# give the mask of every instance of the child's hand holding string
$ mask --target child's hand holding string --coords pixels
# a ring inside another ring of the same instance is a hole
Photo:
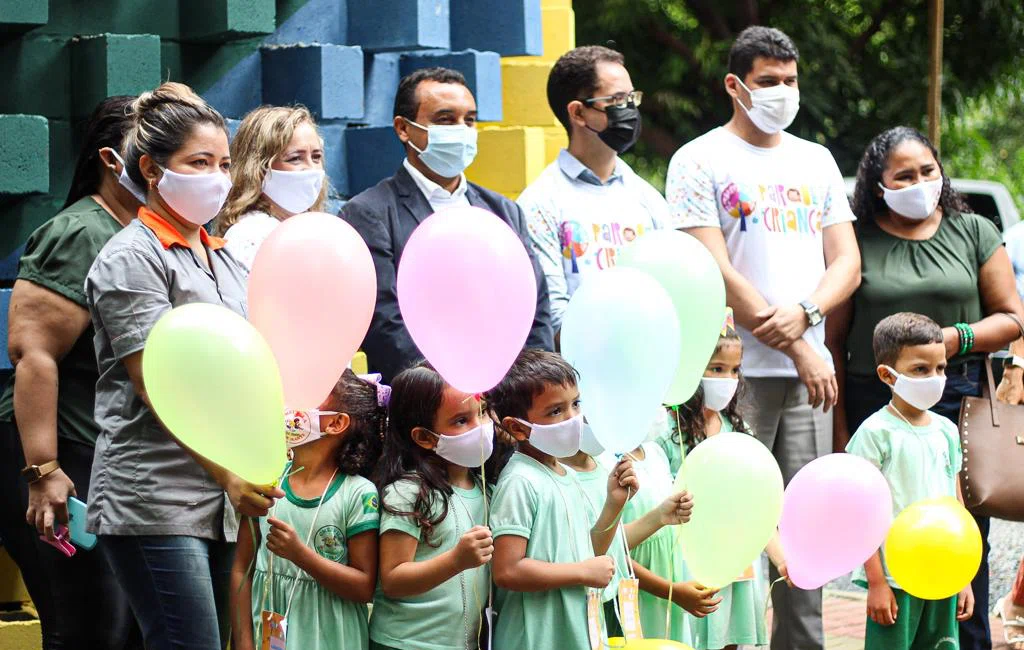
[[[478,524],[462,535],[453,551],[454,561],[459,572],[478,567],[491,561],[494,550],[493,537],[489,527]]]
[[[623,457],[609,475],[607,487],[608,502],[619,508],[623,506],[629,498],[636,494],[640,487],[639,482],[632,464],[632,460]]]
[[[661,526],[684,524],[690,520],[693,508],[693,497],[688,492],[684,491],[672,495],[659,505],[660,520]]]
[[[694,581],[676,583],[673,587],[672,599],[675,604],[696,618],[703,618],[717,610],[723,599],[718,595],[718,590],[706,588]]]
[[[298,564],[303,552],[308,549],[293,527],[280,519],[269,517],[268,522],[270,529],[266,539],[266,546],[269,551],[282,558]]]

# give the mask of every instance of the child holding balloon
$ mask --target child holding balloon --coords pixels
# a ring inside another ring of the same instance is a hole
[[[670,429],[658,442],[668,457],[673,475],[678,473],[686,454],[701,442],[722,432],[753,433],[739,412],[739,397],[742,391],[741,367],[743,352],[742,341],[736,329],[731,308],[727,310],[726,318],[715,350],[707,366],[698,391],[689,401],[669,413]],[[765,605],[767,601],[767,584],[762,572],[753,567],[737,580],[720,590],[717,610],[708,608],[702,616],[695,614],[696,620],[691,621],[692,645],[699,650],[735,649],[737,645],[767,645],[769,640],[765,619]],[[785,561],[776,534],[765,550],[782,577],[787,575]]]
[[[673,625],[676,635],[656,633],[665,626],[664,602],[656,611],[651,598],[667,599],[671,577],[681,571],[663,570],[668,579],[654,572],[649,562],[641,563],[631,559],[628,548],[641,549],[640,558],[651,556],[642,549],[663,548],[666,537],[671,545],[673,538],[671,526],[687,523],[694,504],[689,494],[671,491],[671,477],[667,476],[668,489],[651,477],[651,482],[639,469],[647,461],[639,449],[631,454],[633,465],[637,471],[640,488],[624,509],[622,519],[624,535],[614,538],[608,553],[615,561],[615,575],[604,591],[605,618],[609,636],[623,636],[615,606],[621,579],[631,577],[631,571],[639,581],[639,598],[641,627],[647,637],[658,637],[680,641],[688,641],[681,609]],[[580,452],[560,461],[575,471],[592,512],[600,512],[604,507],[608,474],[616,463],[615,456],[605,453],[589,425],[584,422],[581,433]],[[680,582],[673,585],[673,599],[678,606],[688,611],[696,611],[700,597],[691,585]],[[664,455],[658,447],[652,453]],[[638,508],[634,507],[639,500],[644,503]],[[660,563],[658,568],[664,568],[666,563]]]
[[[615,562],[605,554],[618,530],[617,520],[630,492],[635,493],[638,487],[630,461],[618,462],[606,479],[606,500],[599,514],[590,509],[575,472],[557,460],[579,452],[583,421],[575,370],[558,354],[527,349],[519,355],[504,379],[485,396],[494,421],[515,441],[517,449],[498,478],[490,520],[494,538],[493,572],[495,584],[502,589],[494,639],[495,648],[538,648],[565,650],[590,650],[590,639],[606,641],[601,621],[602,593],[615,574]]]
[[[899,313],[881,320],[874,330],[873,345],[879,380],[891,387],[893,393],[891,403],[865,420],[848,444],[846,451],[864,458],[880,469],[891,489],[894,517],[916,501],[940,497],[954,497],[963,503],[958,475],[963,463],[958,428],[952,421],[929,410],[940,401],[945,387],[946,351],[942,328],[927,316],[909,313]],[[854,576],[854,581],[868,588],[865,650],[956,647],[959,635],[958,621],[969,620],[973,614],[974,596],[969,583],[958,594],[941,600],[924,600],[903,590],[892,577],[884,553],[880,549]],[[929,569],[940,574],[945,568],[937,566]]]
[[[372,600],[377,578],[379,509],[377,488],[366,478],[380,458],[382,431],[386,423],[385,387],[361,379],[347,369],[319,410],[286,412],[285,429],[293,457],[282,484],[285,495],[249,535],[243,528],[239,535],[232,577],[232,593],[236,625],[233,640],[234,650],[255,650],[269,637],[284,647],[305,650],[330,650],[340,646],[356,649],[369,647],[367,603]],[[248,575],[255,562],[255,573]]]
[[[490,456],[493,448],[493,423],[482,414],[479,397],[456,390],[426,363],[399,373],[392,381],[389,424],[382,460],[375,477],[382,493],[380,553],[380,584],[376,594],[370,630],[371,648],[378,650],[471,650],[478,647],[490,582],[488,565],[493,551],[492,535],[486,524],[486,487],[478,469]]]

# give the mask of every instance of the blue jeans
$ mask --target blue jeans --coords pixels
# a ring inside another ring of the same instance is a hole
[[[982,563],[972,585],[975,598],[974,617],[960,624],[960,650],[990,650],[992,646],[989,619],[989,550],[988,535],[990,523],[989,517],[976,517],[983,541]],[[847,421],[851,435],[866,418],[886,405],[891,398],[891,391],[876,376],[866,377],[848,375],[846,387]],[[958,424],[962,396],[979,396],[981,392],[981,382],[984,375],[982,361],[971,361],[966,363],[953,366],[947,371],[947,384],[941,401],[932,410]]]
[[[230,573],[234,556],[235,544],[182,536],[105,536],[99,536],[99,544],[128,598],[131,607],[140,625],[147,650],[224,650],[229,639]]]

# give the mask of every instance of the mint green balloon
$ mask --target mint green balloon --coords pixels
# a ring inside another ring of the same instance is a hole
[[[696,392],[707,365],[716,348],[725,318],[726,298],[724,281],[717,263],[706,247],[696,238],[677,230],[653,230],[646,233],[622,249],[617,257],[617,265],[638,269],[654,277],[668,293],[676,310],[681,338],[679,362],[674,378],[663,400],[664,405],[674,406],[684,403]]]
[[[719,589],[732,583],[759,558],[774,534],[781,518],[784,491],[782,475],[776,460],[766,446],[748,433],[722,432],[702,442],[686,457],[675,482],[675,490],[688,490],[693,497],[694,507],[690,521],[680,527],[682,554],[695,580],[706,587]]]
[[[286,461],[283,388],[275,357],[260,333],[244,318],[222,306],[203,303],[192,303],[174,309],[161,317],[150,333],[144,350],[142,363],[145,386],[154,411],[178,441],[200,455],[253,483],[268,484],[279,479]]]

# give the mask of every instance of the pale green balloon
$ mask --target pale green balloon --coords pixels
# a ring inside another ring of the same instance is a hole
[[[150,332],[143,354],[143,377],[150,402],[161,421],[180,442],[195,452],[253,483],[266,484],[278,480],[286,461],[283,388],[274,355],[260,333],[244,318],[222,306],[202,303],[193,303],[176,308],[164,315]]]
[[[757,560],[775,533],[781,517],[784,491],[782,475],[776,460],[768,449],[754,437],[746,433],[722,432],[697,445],[687,457],[676,479],[676,490],[689,490],[693,498],[694,508],[689,522],[681,526],[680,534],[683,556],[695,580],[706,587],[719,589],[733,582]]]
[[[617,256],[617,265],[641,270],[653,276],[669,294],[676,311],[681,335],[679,361],[675,376],[663,400],[664,404],[672,406],[684,403],[696,392],[707,365],[716,348],[723,325],[726,311],[726,297],[724,281],[718,265],[708,249],[696,238],[677,230],[653,230],[646,233],[622,249]]]

